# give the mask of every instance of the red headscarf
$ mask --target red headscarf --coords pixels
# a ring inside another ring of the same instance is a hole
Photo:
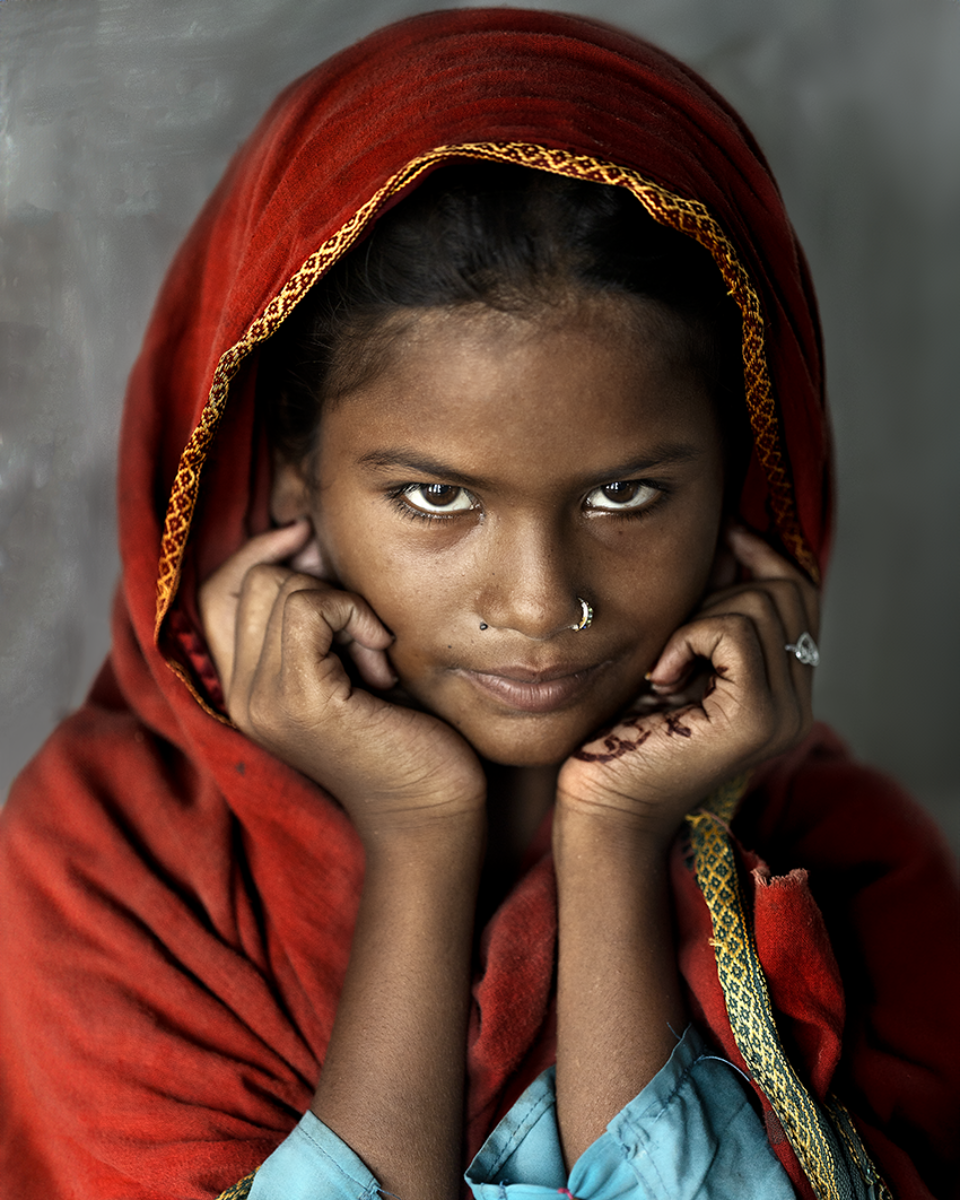
[[[77,1195],[107,1200],[213,1196],[264,1160],[308,1106],[322,1062],[346,965],[363,870],[359,843],[344,813],[311,783],[244,738],[216,710],[217,685],[195,619],[196,584],[267,522],[268,463],[252,404],[255,353],[314,282],[368,230],[373,220],[439,165],[472,159],[507,162],[627,187],[654,218],[695,238],[711,252],[743,316],[745,380],[755,445],[740,512],[817,578],[829,535],[829,460],[817,316],[804,261],[761,153],[737,117],[692,71],[637,39],[590,20],[515,10],[466,9],[423,16],[380,31],[287,88],[234,161],[173,264],[130,382],[122,434],[119,495],[123,579],[115,610],[113,651],[85,707],[61,727],[20,780],[1,820],[0,1176],[17,1200]],[[805,1088],[818,1101],[840,1089],[881,1165],[905,1195],[928,1196],[912,1158],[930,1175],[951,1148],[937,938],[920,910],[948,895],[939,847],[892,787],[853,767],[824,735],[755,784],[735,827],[780,870],[808,866],[820,873],[820,914],[801,873],[770,881],[759,858],[747,855],[741,910],[768,974],[770,998]],[[474,1151],[495,1117],[551,1056],[550,1001],[555,931],[552,868],[545,857],[521,880],[485,933],[469,1050],[468,1142]],[[726,979],[715,961],[703,871],[695,878],[679,856],[676,865],[680,952],[694,1010],[734,1060],[744,1065]],[[763,1094],[773,1144],[804,1195],[813,1195],[777,1109]],[[850,958],[837,969],[822,920]]]

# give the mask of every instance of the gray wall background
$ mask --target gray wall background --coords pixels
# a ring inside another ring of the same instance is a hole
[[[954,0],[552,0],[535,6],[578,11],[613,21],[658,42],[696,67],[740,109],[769,155],[812,266],[821,301],[839,458],[839,529],[827,594],[817,708],[867,758],[903,779],[960,843],[960,786],[957,773],[960,655],[960,403],[960,2]],[[108,646],[108,610],[117,572],[114,496],[115,442],[124,384],[165,265],[226,162],[281,85],[379,24],[442,3],[386,0],[0,0],[0,794],[58,720],[79,703]]]

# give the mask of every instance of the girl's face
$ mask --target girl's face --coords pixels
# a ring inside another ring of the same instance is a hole
[[[482,310],[428,310],[401,334],[386,369],[324,413],[314,479],[302,492],[329,576],[364,597],[396,637],[389,654],[402,686],[418,703],[459,729],[480,754],[494,762],[532,766],[560,762],[593,731],[636,697],[669,636],[684,622],[704,594],[716,552],[723,500],[723,458],[720,432],[706,387],[658,347],[655,322],[636,301],[587,296],[533,318]],[[581,617],[580,597],[593,606],[593,623],[579,633],[570,627]]]

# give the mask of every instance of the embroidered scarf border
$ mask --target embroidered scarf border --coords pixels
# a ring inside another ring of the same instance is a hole
[[[158,568],[155,639],[173,600],[179,583],[184,551],[199,491],[200,477],[208,450],[226,406],[230,384],[248,353],[277,329],[310,288],[358,240],[384,203],[439,163],[450,158],[510,163],[566,176],[628,188],[654,219],[695,239],[711,253],[742,316],[742,347],[746,397],[757,453],[766,476],[772,513],[783,544],[816,582],[819,578],[818,565],[799,527],[790,479],[780,444],[779,425],[765,353],[764,321],[759,296],[726,233],[703,204],[680,196],[643,177],[638,172],[583,155],[527,143],[480,142],[441,146],[415,159],[393,176],[339,229],[312,254],[247,329],[243,337],[220,357],[202,415],[180,458],[167,509]]]
[[[863,1193],[877,1200],[894,1200],[866,1150],[845,1107],[831,1094],[823,1108],[816,1103],[790,1063],[779,1037],[763,967],[760,962],[742,892],[728,827],[747,785],[748,776],[741,776],[718,789],[703,806],[686,817],[696,878],[710,913],[717,970],[734,1039],[752,1076],[767,1097],[818,1200],[848,1200]],[[854,1179],[863,1186],[857,1190]]]

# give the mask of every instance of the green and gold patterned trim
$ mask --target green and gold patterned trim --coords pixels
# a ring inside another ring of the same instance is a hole
[[[892,1193],[869,1156],[846,1108],[836,1097],[831,1095],[827,1099],[826,1106],[834,1126],[837,1130],[850,1159],[856,1166],[868,1189],[871,1200],[894,1200]]]
[[[217,1198],[217,1200],[245,1200],[251,1190],[256,1175],[256,1171],[249,1174],[235,1184],[223,1191]]]
[[[743,798],[750,780],[750,773],[746,772],[722,784],[714,790],[701,806],[702,811],[711,813],[718,818],[725,824],[729,824],[735,815]]]
[[[253,348],[273,334],[311,287],[362,237],[378,212],[393,198],[442,161],[470,159],[510,163],[565,176],[627,188],[654,219],[695,239],[711,253],[742,316],[742,348],[746,397],[757,453],[766,475],[771,510],[783,543],[815,581],[819,579],[818,566],[801,530],[780,438],[779,425],[765,351],[765,328],[759,295],[727,234],[704,205],[671,192],[633,170],[587,156],[527,143],[481,143],[441,146],[413,160],[391,178],[342,226],[310,256],[241,336],[219,359],[202,414],[181,456],[167,508],[158,571],[155,633],[157,637],[177,590],[186,543],[199,491],[201,473],[209,448],[226,407],[230,383]]]
[[[746,784],[745,777],[721,788],[704,807],[686,817],[697,881],[710,912],[717,969],[734,1038],[751,1076],[769,1101],[818,1200],[850,1200],[857,1197],[892,1200],[891,1194],[879,1175],[843,1106],[831,1096],[824,1109],[814,1100],[788,1060],[778,1033],[766,979],[760,962],[744,900],[727,825]]]

